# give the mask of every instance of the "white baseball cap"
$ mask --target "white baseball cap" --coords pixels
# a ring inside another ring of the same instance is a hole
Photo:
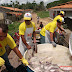
[[[61,22],[64,23],[64,18],[62,16]]]
[[[32,17],[31,13],[25,13],[24,16],[24,20],[31,20]]]
[[[60,11],[60,14],[64,15],[66,13],[64,11]]]
[[[60,22],[65,23],[64,20],[64,18],[62,17],[58,18],[60,19],[56,19]]]

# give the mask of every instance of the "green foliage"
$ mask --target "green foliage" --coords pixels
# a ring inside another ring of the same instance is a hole
[[[15,7],[21,9],[33,9],[35,11],[41,11],[45,10],[44,2],[42,0],[38,5],[35,0],[33,0],[33,2],[32,3],[28,2],[25,4],[21,4],[17,1],[13,1],[15,2],[11,1],[11,4],[6,3],[8,4],[0,4],[3,6],[11,7]],[[50,8],[58,5],[64,3],[71,1],[72,1],[72,0],[57,0],[59,1],[55,1],[47,4],[46,8]]]
[[[47,11],[39,11],[41,12],[37,12],[37,15],[41,18],[49,17],[49,12]]]
[[[46,8],[50,8],[55,6],[61,3],[58,2],[60,1],[56,1],[52,2],[48,4],[47,4]]]
[[[47,4],[46,8],[50,8],[58,5],[64,3],[71,1],[72,1],[72,0],[58,0],[60,1],[55,1]]]
[[[27,2],[26,5],[26,9],[33,9],[33,7],[31,3],[29,2]]]
[[[15,35],[13,34],[19,30],[19,25],[22,23],[15,21],[17,22],[15,22],[12,24],[8,25],[9,31],[8,29],[8,33],[11,35]]]
[[[42,0],[38,5],[35,1],[35,0],[31,3],[29,2],[28,2],[25,4],[21,4],[17,1],[13,1],[15,2],[11,1],[11,4],[6,3],[8,4],[0,4],[3,6],[12,7],[22,9],[34,9],[32,10],[36,11],[34,10],[41,11],[45,9],[44,2]]]
[[[59,2],[64,3],[71,1],[72,1],[72,0],[59,0]]]

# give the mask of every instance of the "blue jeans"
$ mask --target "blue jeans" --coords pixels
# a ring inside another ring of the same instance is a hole
[[[40,42],[41,44],[45,43],[45,36],[42,36],[40,33]]]
[[[8,57],[7,53],[5,53],[5,54],[1,56],[5,61],[5,65],[7,70],[10,72],[16,72],[16,71],[10,63]]]

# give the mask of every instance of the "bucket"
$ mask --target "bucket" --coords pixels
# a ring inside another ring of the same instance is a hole
[[[39,44],[37,45],[37,54],[35,54],[36,57],[40,58],[38,59],[39,61],[47,62],[47,61],[53,64],[57,64],[60,67],[60,66],[72,66],[72,61],[69,59],[70,53],[69,53],[69,49],[66,47],[57,44],[57,46],[55,47],[52,46],[52,44],[46,43],[45,44]],[[28,51],[25,52],[24,57],[26,60],[29,60],[29,54],[28,54]],[[29,65],[29,68],[35,72],[36,72],[35,69],[32,69],[35,68],[33,67],[33,68]],[[39,59],[40,59],[40,60]],[[37,61],[37,60],[36,60]]]
[[[24,58],[27,60],[30,58],[27,50],[27,51],[24,53]],[[28,65],[27,70],[28,72],[34,72],[33,68],[32,67]],[[32,52],[32,50],[30,49],[30,52]],[[32,53],[31,54],[32,54]]]

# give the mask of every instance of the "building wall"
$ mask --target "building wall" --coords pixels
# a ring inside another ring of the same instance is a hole
[[[66,11],[65,14],[65,19],[67,17],[72,19],[72,11]]]
[[[6,9],[0,7],[0,13],[1,11],[4,15],[4,19],[8,18],[7,17],[7,16],[6,12],[10,12],[10,10]]]
[[[10,10],[9,9],[1,8],[0,6],[0,11],[5,12],[10,12]]]
[[[52,9],[50,9],[49,12],[49,16],[53,19],[58,15],[59,11],[56,11]]]
[[[48,12],[49,10],[49,15],[51,18],[55,18],[53,17],[53,12],[55,15],[54,16],[57,16],[61,10],[65,11],[65,17],[64,15],[65,18],[68,17],[72,19],[72,9],[49,9]]]
[[[49,10],[49,15],[52,19],[53,17],[53,10]]]
[[[5,8],[0,7],[0,12],[2,12],[4,14],[4,19],[8,19],[13,21],[20,20],[22,17],[23,16],[23,12],[22,12],[22,15],[19,16],[19,17],[16,17],[14,14],[12,15],[12,14],[7,14],[6,12],[14,12],[13,10],[5,9]],[[15,12],[19,12],[19,11],[15,11]],[[21,12],[21,11],[20,12]]]
[[[4,19],[4,15],[1,11],[0,13],[0,20],[3,20]]]

